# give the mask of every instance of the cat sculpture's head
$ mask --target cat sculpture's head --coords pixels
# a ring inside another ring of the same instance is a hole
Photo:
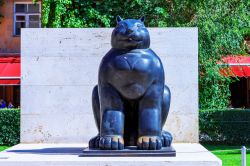
[[[135,49],[142,49],[149,48],[150,42],[150,40],[149,33],[144,24],[144,17],[142,17],[139,19],[128,19],[122,20],[120,16],[116,16],[118,17],[116,18],[117,24],[115,28],[112,33],[111,42],[111,44],[113,48],[122,49],[126,49],[130,50]]]

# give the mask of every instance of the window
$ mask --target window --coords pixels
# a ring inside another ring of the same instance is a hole
[[[230,107],[235,108],[250,108],[250,78],[247,78],[243,77],[241,78],[237,78],[239,79],[233,78],[234,80],[230,85],[231,96],[230,100],[231,99]]]
[[[40,16],[41,18],[40,9],[40,3],[35,4],[30,2],[31,3],[15,3],[14,8],[14,35],[20,35],[21,33],[21,28],[37,28],[41,27]]]

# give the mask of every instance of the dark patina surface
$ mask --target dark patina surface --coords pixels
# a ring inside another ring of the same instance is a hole
[[[122,20],[118,15],[117,20],[117,25],[113,31],[111,42],[112,48],[103,58],[99,67],[98,84],[93,88],[92,100],[93,110],[97,127],[100,133],[89,141],[89,148],[97,150],[111,150],[115,151],[120,150],[127,153],[124,147],[133,146],[139,151],[164,150],[163,146],[171,149],[172,136],[169,132],[161,130],[167,118],[170,104],[170,89],[165,85],[163,64],[154,51],[149,48],[150,42],[149,33],[144,25],[144,17],[138,19],[130,19]]]
[[[126,147],[122,150],[109,150],[91,149],[87,148],[83,150],[83,154],[81,155],[78,156],[80,157],[117,157],[174,157],[176,156],[176,152],[174,148],[172,146],[168,147],[162,147],[161,150],[138,150],[136,146],[132,146],[134,147]]]

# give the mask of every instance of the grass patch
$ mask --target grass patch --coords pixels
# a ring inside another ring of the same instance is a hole
[[[222,160],[223,166],[241,166],[241,150],[238,149],[241,149],[241,146],[237,146],[219,145],[212,145],[204,144],[202,145],[206,148]],[[247,153],[247,165],[250,165],[250,150],[249,152],[250,146],[246,146],[248,150]],[[237,149],[239,150],[234,150]]]
[[[0,146],[0,151],[2,151],[10,147],[11,146]]]

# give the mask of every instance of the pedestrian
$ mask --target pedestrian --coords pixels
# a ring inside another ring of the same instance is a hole
[[[14,105],[10,102],[9,101],[8,108],[14,108]]]
[[[0,109],[5,108],[6,108],[6,102],[2,99],[0,99]]]

